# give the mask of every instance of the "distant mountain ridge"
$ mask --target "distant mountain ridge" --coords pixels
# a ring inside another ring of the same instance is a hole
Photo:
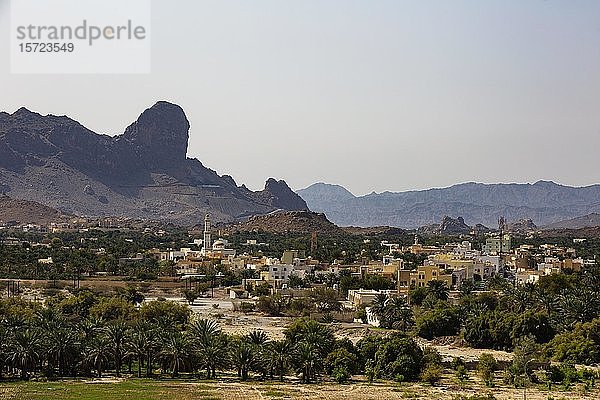
[[[600,227],[600,213],[593,213],[579,217],[578,217],[564,221],[559,221],[548,225],[543,227],[544,230],[559,229],[580,229],[585,228]]]
[[[533,184],[495,184],[469,183],[460,184],[449,187],[417,191],[373,193],[363,196],[339,197],[342,192],[339,186],[319,183],[297,191],[312,211],[325,213],[331,221],[341,226],[355,225],[360,226],[386,225],[412,229],[438,223],[445,216],[463,217],[466,224],[472,226],[479,223],[492,228],[497,227],[498,216],[504,216],[508,222],[531,219],[539,226],[600,211],[600,185],[581,187],[564,186],[548,181],[540,181]]]
[[[22,108],[12,114],[0,112],[0,191],[14,198],[34,201],[73,214],[84,216],[117,216],[168,221],[192,225],[202,220],[205,214],[210,213],[214,221],[233,221],[279,209],[294,210],[307,210],[306,203],[290,189],[284,181],[268,180],[263,191],[253,192],[239,185],[228,175],[219,176],[216,172],[204,166],[199,160],[186,158],[190,125],[182,108],[174,104],[162,101],[145,110],[120,136],[99,135],[66,116],[41,115]]]

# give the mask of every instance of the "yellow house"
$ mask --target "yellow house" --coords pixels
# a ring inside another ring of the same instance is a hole
[[[430,265],[426,266],[419,266],[416,271],[412,271],[398,270],[398,292],[407,292],[411,286],[418,287],[426,287],[430,281],[437,280],[445,282],[449,289],[452,285],[452,274],[446,274],[444,269],[434,265]]]

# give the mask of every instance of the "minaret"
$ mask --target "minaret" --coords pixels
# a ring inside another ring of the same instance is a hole
[[[212,244],[211,237],[211,231],[210,218],[209,214],[206,214],[204,222],[205,226],[204,227],[203,239],[204,255],[207,255],[208,253],[211,249]]]

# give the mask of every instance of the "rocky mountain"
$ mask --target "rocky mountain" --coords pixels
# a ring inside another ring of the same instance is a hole
[[[308,211],[279,211],[264,215],[260,215],[251,217],[246,221],[225,227],[224,231],[231,233],[234,232],[265,232],[277,234],[293,233],[302,234],[309,234],[315,232],[319,234],[344,234],[343,230],[328,220],[325,215]]]
[[[257,202],[261,204],[267,204],[277,209],[292,210],[308,210],[308,207],[305,201],[298,195],[292,191],[284,180],[280,180],[278,181],[270,177],[266,182],[264,191],[256,192],[252,192],[246,189],[247,191],[247,195],[254,199]]]
[[[464,222],[463,217],[459,217],[455,219],[448,216],[444,216],[439,224],[434,224],[422,227],[418,229],[418,232],[422,234],[450,235],[460,235],[469,234],[474,230]],[[482,231],[486,228],[479,224],[477,228],[478,231]]]
[[[524,234],[534,232],[538,230],[537,225],[530,219],[521,219],[513,223],[509,223],[507,227],[509,231],[515,233]]]
[[[559,229],[549,229],[543,230],[539,232],[539,237],[544,238],[576,238],[595,239],[600,238],[600,226],[596,226],[594,227],[586,227],[574,229],[567,229],[563,228]]]
[[[396,227],[382,226],[376,226],[374,227],[342,227],[343,231],[350,234],[354,235],[371,236],[400,236],[405,235],[410,233],[402,229]]]
[[[581,187],[569,187],[546,181],[541,181],[534,184],[494,184],[466,183],[444,188],[417,191],[373,193],[363,196],[357,197],[335,185],[316,184],[297,192],[306,200],[310,210],[325,213],[330,220],[341,226],[351,225],[366,226],[387,225],[408,228],[414,228],[438,223],[445,215],[461,215],[467,225],[474,225],[478,223],[491,227],[497,227],[498,216],[504,216],[509,223],[521,219],[531,219],[540,225],[544,225],[594,212],[600,212],[600,185]],[[341,192],[346,194],[340,197]]]
[[[398,236],[405,235],[407,231],[397,228],[384,226],[372,227],[339,227],[328,220],[324,214],[307,211],[277,211],[264,215],[254,216],[245,221],[232,224],[227,224],[221,227],[221,231],[228,233],[241,232],[265,232],[277,234],[285,234],[289,233],[298,234],[311,234],[315,232],[320,235],[335,235],[386,236]],[[199,225],[198,229],[202,229]]]
[[[15,198],[35,201],[62,211],[83,216],[120,216],[169,221],[191,225],[202,219],[209,212],[215,221],[231,221],[258,214],[264,214],[277,209],[308,209],[305,202],[282,181],[268,180],[263,191],[253,192],[237,184],[229,175],[220,176],[196,159],[186,158],[190,125],[182,108],[167,102],[159,102],[143,112],[121,135],[113,137],[94,133],[77,122],[65,116],[41,115],[22,108],[12,114],[0,113],[0,192]]]
[[[5,195],[0,195],[0,222],[3,223],[34,224],[44,225],[53,222],[67,222],[71,216],[65,214],[55,209],[48,207],[36,202],[23,200],[13,199]]]
[[[592,227],[600,227],[600,213],[592,213],[587,215],[563,221],[556,222],[543,227],[544,230],[561,229],[578,229]]]
[[[341,203],[355,199],[355,196],[345,188],[339,185],[334,185],[322,183],[316,183],[305,189],[302,189],[296,192],[309,204],[317,205],[320,209],[324,210],[334,208],[336,204]]]

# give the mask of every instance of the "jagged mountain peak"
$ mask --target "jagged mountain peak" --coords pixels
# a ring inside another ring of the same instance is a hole
[[[15,117],[25,116],[29,116],[31,115],[36,116],[40,116],[42,115],[29,110],[29,109],[25,107],[21,107],[12,114],[11,115]]]
[[[261,203],[269,205],[276,208],[287,210],[309,210],[309,209],[305,201],[289,187],[287,183],[283,180],[278,180],[274,178],[269,178],[266,182],[263,191],[252,193],[251,196]]]
[[[187,158],[190,124],[181,106],[164,101],[160,101],[142,112],[122,135],[114,137],[97,134],[66,116],[40,115],[23,108],[12,114],[0,113],[0,190],[14,198],[31,200],[78,215],[87,216],[121,216],[148,219],[159,219],[194,225],[208,213],[217,221],[232,221],[281,209],[288,210],[307,209],[306,203],[291,190],[284,181],[268,180],[264,191],[254,192],[238,186],[230,176],[220,176],[197,160]]]
[[[163,170],[167,170],[184,162],[187,154],[190,124],[183,110],[180,106],[164,101],[160,101],[143,112],[134,123],[130,125],[120,139],[129,142],[138,157],[143,160],[148,166]]]

